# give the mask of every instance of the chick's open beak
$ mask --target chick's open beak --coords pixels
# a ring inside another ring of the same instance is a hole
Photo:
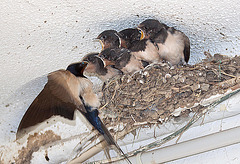
[[[94,42],[100,42],[102,49],[103,50],[104,49],[104,45],[101,39],[97,38],[93,39]]]
[[[144,39],[145,37],[145,33],[144,35],[143,29],[142,31],[139,27],[138,29],[140,30],[141,34],[140,40]]]
[[[104,50],[104,45],[102,41],[103,40],[99,40],[100,43],[102,47],[102,50]]]

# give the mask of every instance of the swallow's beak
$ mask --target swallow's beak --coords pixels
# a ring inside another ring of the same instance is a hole
[[[81,65],[82,65],[81,73],[83,73],[88,64],[88,62],[86,61],[82,61]]]
[[[102,50],[104,50],[104,44],[102,40],[99,40],[100,43],[102,47]]]
[[[87,66],[88,62],[86,61],[84,61],[81,63],[85,66]]]
[[[105,60],[98,56],[99,58],[103,63],[104,67],[106,67],[107,66],[105,62]]]
[[[91,63],[89,63],[86,67],[84,71],[86,73],[94,73],[96,70],[95,65]]]
[[[145,38],[145,35],[142,29],[138,28],[138,30],[140,30],[141,35],[140,40],[141,40]]]
[[[92,39],[93,42],[99,42],[99,39],[97,38]]]
[[[104,45],[101,39],[97,38],[93,39],[94,42],[100,42],[102,49],[103,50],[104,49]]]

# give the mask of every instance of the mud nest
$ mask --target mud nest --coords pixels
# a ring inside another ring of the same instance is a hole
[[[139,72],[122,76],[116,77],[110,80],[104,84],[102,91],[103,92],[101,114],[102,112],[104,122],[114,126],[120,122],[131,124],[138,122],[163,122],[173,117],[185,116],[192,112],[198,112],[205,109],[199,102],[212,96],[213,95],[225,93],[229,88],[239,85],[240,67],[240,57],[236,56],[232,58],[218,54],[212,56],[208,53],[204,53],[208,57],[195,65],[189,65],[182,67],[176,67],[178,68],[171,67],[167,64],[157,64],[151,65]],[[176,116],[174,110],[182,107],[184,110]]]

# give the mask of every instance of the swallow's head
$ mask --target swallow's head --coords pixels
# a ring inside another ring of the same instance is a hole
[[[70,71],[71,73],[78,77],[84,77],[83,73],[88,64],[88,62],[84,61],[81,62],[73,63],[68,66],[66,70]]]
[[[86,67],[88,67],[90,63],[96,64],[94,63],[96,63],[98,59],[98,54],[100,53],[90,53],[86,55],[82,58],[82,61],[84,61],[88,62],[88,66]]]
[[[118,34],[121,39],[121,47],[128,48],[129,48],[134,41],[139,41],[141,38],[141,30],[134,28],[127,28],[129,29],[125,29],[119,32]]]
[[[96,75],[94,74],[102,75],[106,73],[105,63],[103,59],[97,55],[99,55],[99,53],[90,53],[86,55],[85,55],[82,60],[83,61],[89,62],[88,63],[88,64],[85,70],[85,74],[86,73],[89,75]]]
[[[161,23],[157,20],[153,19],[148,19],[144,21],[138,25],[138,29],[142,30],[141,31],[141,39],[147,39],[151,38],[150,39],[161,30],[161,29],[166,27],[166,25]]]
[[[101,52],[99,55],[103,60],[105,64],[105,67],[111,65],[115,65],[115,63],[119,56],[119,49],[112,49],[108,48],[102,51]]]
[[[120,39],[118,35],[117,36],[117,31],[113,30],[107,30],[103,31],[101,34],[100,33],[96,39],[98,39],[100,42],[102,46],[102,50],[106,49],[107,48],[116,48],[120,46]]]

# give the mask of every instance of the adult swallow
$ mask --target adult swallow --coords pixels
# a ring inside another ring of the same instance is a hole
[[[117,31],[113,30],[106,30],[104,31],[98,35],[99,36],[95,39],[98,39],[100,42],[102,46],[102,49],[113,48],[119,48],[120,46],[121,45],[119,36],[117,35]]]
[[[139,60],[144,61],[148,63],[157,63],[161,62],[161,59],[158,53],[158,49],[150,39],[142,39],[141,32],[139,32],[139,30],[135,28],[129,28],[121,31],[118,34],[121,39],[121,47],[123,47],[129,49],[134,56]]]
[[[161,58],[166,61],[173,65],[183,64],[188,62],[190,57],[190,41],[188,37],[182,32],[159,22],[158,20],[152,19],[148,19],[139,24],[138,28],[142,31],[142,38],[145,39],[149,39],[154,43],[158,50],[158,52]]]
[[[86,86],[91,89],[91,83],[88,79],[83,77],[83,71],[87,65],[86,61],[85,62],[77,63],[69,65],[67,70],[59,70],[48,74],[48,81],[44,88],[29,107],[22,119],[20,123],[18,128],[18,132],[29,127],[33,126],[46,120],[55,115],[59,115],[65,118],[72,120],[74,112],[77,109],[83,113],[87,113],[87,112],[79,96],[84,94],[86,92],[87,94],[94,95],[93,90],[87,90],[82,86]],[[93,100],[85,101],[90,103],[89,105],[97,107],[100,104],[96,96],[92,96]]]
[[[102,122],[98,116],[98,112],[97,108],[101,105],[96,95],[93,91],[92,85],[93,86],[92,82],[83,75],[84,70],[88,63],[86,62],[81,62],[75,63],[69,65],[66,70],[60,70],[53,72],[48,75],[48,81],[44,88],[40,93],[35,99],[26,112],[23,117],[21,121],[17,131],[17,135],[25,129],[35,125],[44,121],[55,115],[58,115],[68,119],[73,120],[75,110],[79,110],[99,133],[103,135],[106,142],[110,145],[116,146],[119,151],[127,158],[123,152],[113,138],[108,130]]]
[[[89,76],[95,76],[99,77],[102,81],[106,81],[111,78],[115,76],[123,74],[121,73],[123,72],[119,70],[114,68],[113,69],[111,65],[109,65],[105,67],[106,64],[102,58],[98,56],[100,54],[98,53],[89,53],[83,57],[82,61],[85,61],[89,63],[85,69],[84,73]]]

